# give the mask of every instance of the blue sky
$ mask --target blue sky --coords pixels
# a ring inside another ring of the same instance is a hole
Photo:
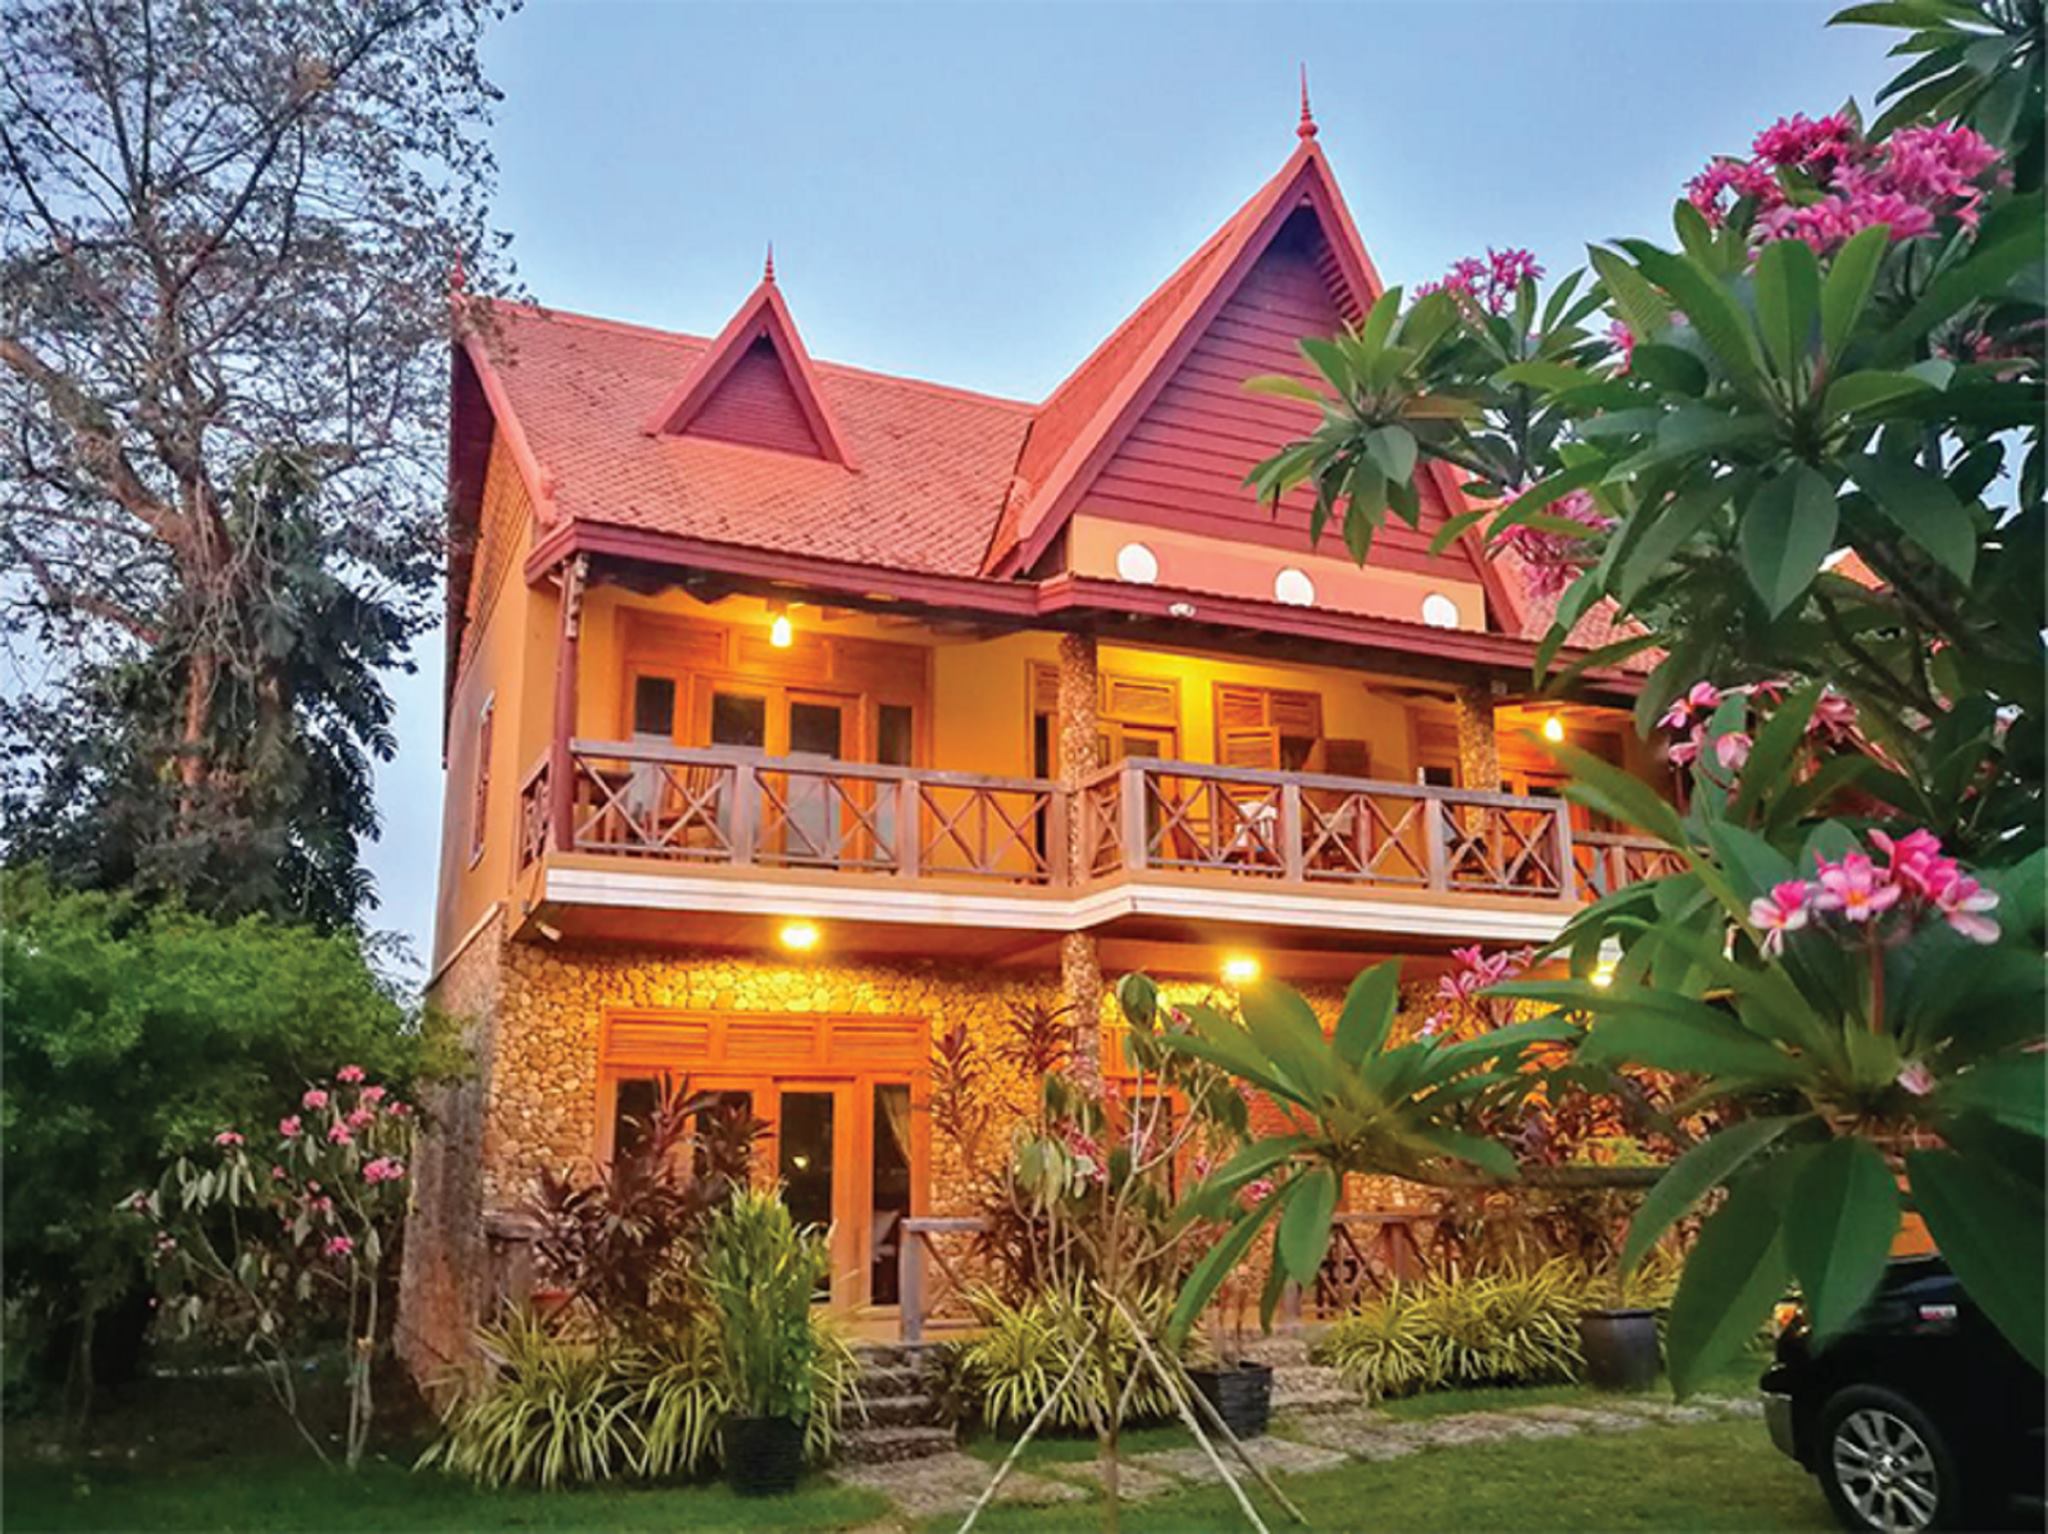
[[[1885,33],[1823,26],[1835,0],[1526,0],[1287,4],[700,4],[613,0],[533,0],[494,34],[487,57],[504,96],[495,137],[502,178],[495,221],[512,232],[521,280],[546,305],[714,334],[758,278],[765,242],[774,241],[779,281],[814,356],[1026,399],[1041,398],[1293,150],[1298,66],[1305,61],[1323,141],[1367,246],[1386,281],[1411,285],[1490,245],[1527,245],[1555,275],[1581,263],[1586,241],[1667,230],[1671,200],[1710,152],[1738,152],[1775,116],[1863,100],[1888,76]],[[423,641],[419,674],[399,678],[401,755],[379,775],[385,836],[370,858],[383,901],[374,923],[403,932],[427,956],[438,840],[440,641]]]

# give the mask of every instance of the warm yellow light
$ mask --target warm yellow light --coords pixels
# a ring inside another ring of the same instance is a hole
[[[1565,738],[1565,726],[1560,716],[1554,714],[1547,717],[1542,724],[1541,732],[1544,739],[1553,743],[1561,743]]]
[[[1613,984],[1616,966],[1612,960],[1598,962],[1590,978],[1591,983],[1596,987],[1605,989]]]
[[[1222,966],[1222,977],[1225,982],[1234,985],[1241,985],[1257,980],[1261,972],[1260,960],[1248,955],[1234,955],[1226,958]]]
[[[793,643],[793,627],[790,617],[785,613],[778,613],[773,617],[770,628],[770,642],[774,648],[789,648]]]
[[[816,924],[806,921],[797,920],[786,922],[781,928],[778,935],[781,945],[793,951],[804,952],[813,949],[819,942],[820,932]]]

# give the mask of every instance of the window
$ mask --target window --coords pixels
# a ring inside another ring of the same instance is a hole
[[[486,839],[494,717],[494,695],[486,697],[480,714],[476,739],[471,816],[469,862],[472,867],[481,859]]]
[[[673,739],[676,695],[676,681],[669,676],[643,675],[635,678],[633,696],[633,733],[636,738],[657,738],[664,743]]]
[[[711,737],[713,745],[765,749],[767,729],[767,699],[759,695],[719,691],[713,694],[711,708]]]

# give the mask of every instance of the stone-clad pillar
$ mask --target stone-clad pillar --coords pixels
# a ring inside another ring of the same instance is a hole
[[[1061,633],[1058,646],[1058,710],[1055,720],[1056,775],[1063,788],[1072,792],[1101,765],[1099,745],[1099,680],[1096,638],[1090,633]],[[1098,944],[1091,932],[1072,932],[1064,935],[1061,944],[1062,1000],[1072,1009],[1070,1020],[1074,1033],[1074,1067],[1077,1080],[1094,1087],[1101,1079],[1100,1022],[1103,985]],[[1068,814],[1070,868],[1083,869],[1092,850],[1085,846],[1085,816]]]
[[[1459,688],[1456,701],[1456,726],[1460,785],[1469,790],[1496,792],[1501,789],[1502,779],[1494,719],[1495,698],[1491,688],[1482,685]]]

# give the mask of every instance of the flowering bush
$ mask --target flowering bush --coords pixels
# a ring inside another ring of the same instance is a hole
[[[124,1204],[129,1213],[152,1222],[164,1324],[181,1333],[203,1329],[238,1340],[263,1366],[264,1378],[305,1439],[324,1460],[327,1450],[301,1416],[294,1376],[307,1355],[338,1327],[347,1353],[347,1413],[343,1458],[351,1469],[359,1463],[373,1423],[373,1363],[389,1338],[383,1286],[407,1206],[405,1188],[413,1136],[413,1111],[356,1065],[344,1065],[329,1084],[311,1086],[298,1098],[298,1111],[281,1116],[259,1155],[242,1131],[228,1126],[212,1136],[213,1156],[179,1158],[157,1189],[136,1192]]]
[[[1577,1060],[1681,1071],[1729,1110],[1727,1125],[1673,1164],[1631,1231],[1631,1256],[1717,1187],[1729,1195],[1704,1221],[1670,1320],[1672,1374],[1685,1387],[1756,1325],[1781,1282],[1798,1278],[1825,1339],[1871,1292],[1907,1198],[1967,1287],[2027,1358],[2048,1363],[2048,1192],[2043,1186],[2042,930],[2048,525],[2041,403],[2047,370],[2041,8],[1976,3],[1856,6],[1838,21],[1911,26],[1912,65],[1879,95],[1892,103],[1866,131],[1854,111],[1774,123],[1740,156],[1713,161],[1672,211],[1672,242],[1621,239],[1545,294],[1527,266],[1466,264],[1411,304],[1390,289],[1353,331],[1302,343],[1321,383],[1257,379],[1249,387],[1314,399],[1321,425],[1250,471],[1261,498],[1309,483],[1359,561],[1390,514],[1418,526],[1417,467],[1460,474],[1475,507],[1446,521],[1435,546],[1477,531],[1527,561],[1530,598],[1551,615],[1536,667],[1546,674],[1592,614],[1609,640],[1558,667],[1554,683],[1645,657],[1637,730],[1663,730],[1690,790],[1683,813],[1589,754],[1557,747],[1575,800],[1664,841],[1684,866],[1597,901],[1556,945],[1577,979],[1508,981],[1498,993],[1594,1020]],[[1621,950],[1611,986],[1591,983],[1596,954]]]

